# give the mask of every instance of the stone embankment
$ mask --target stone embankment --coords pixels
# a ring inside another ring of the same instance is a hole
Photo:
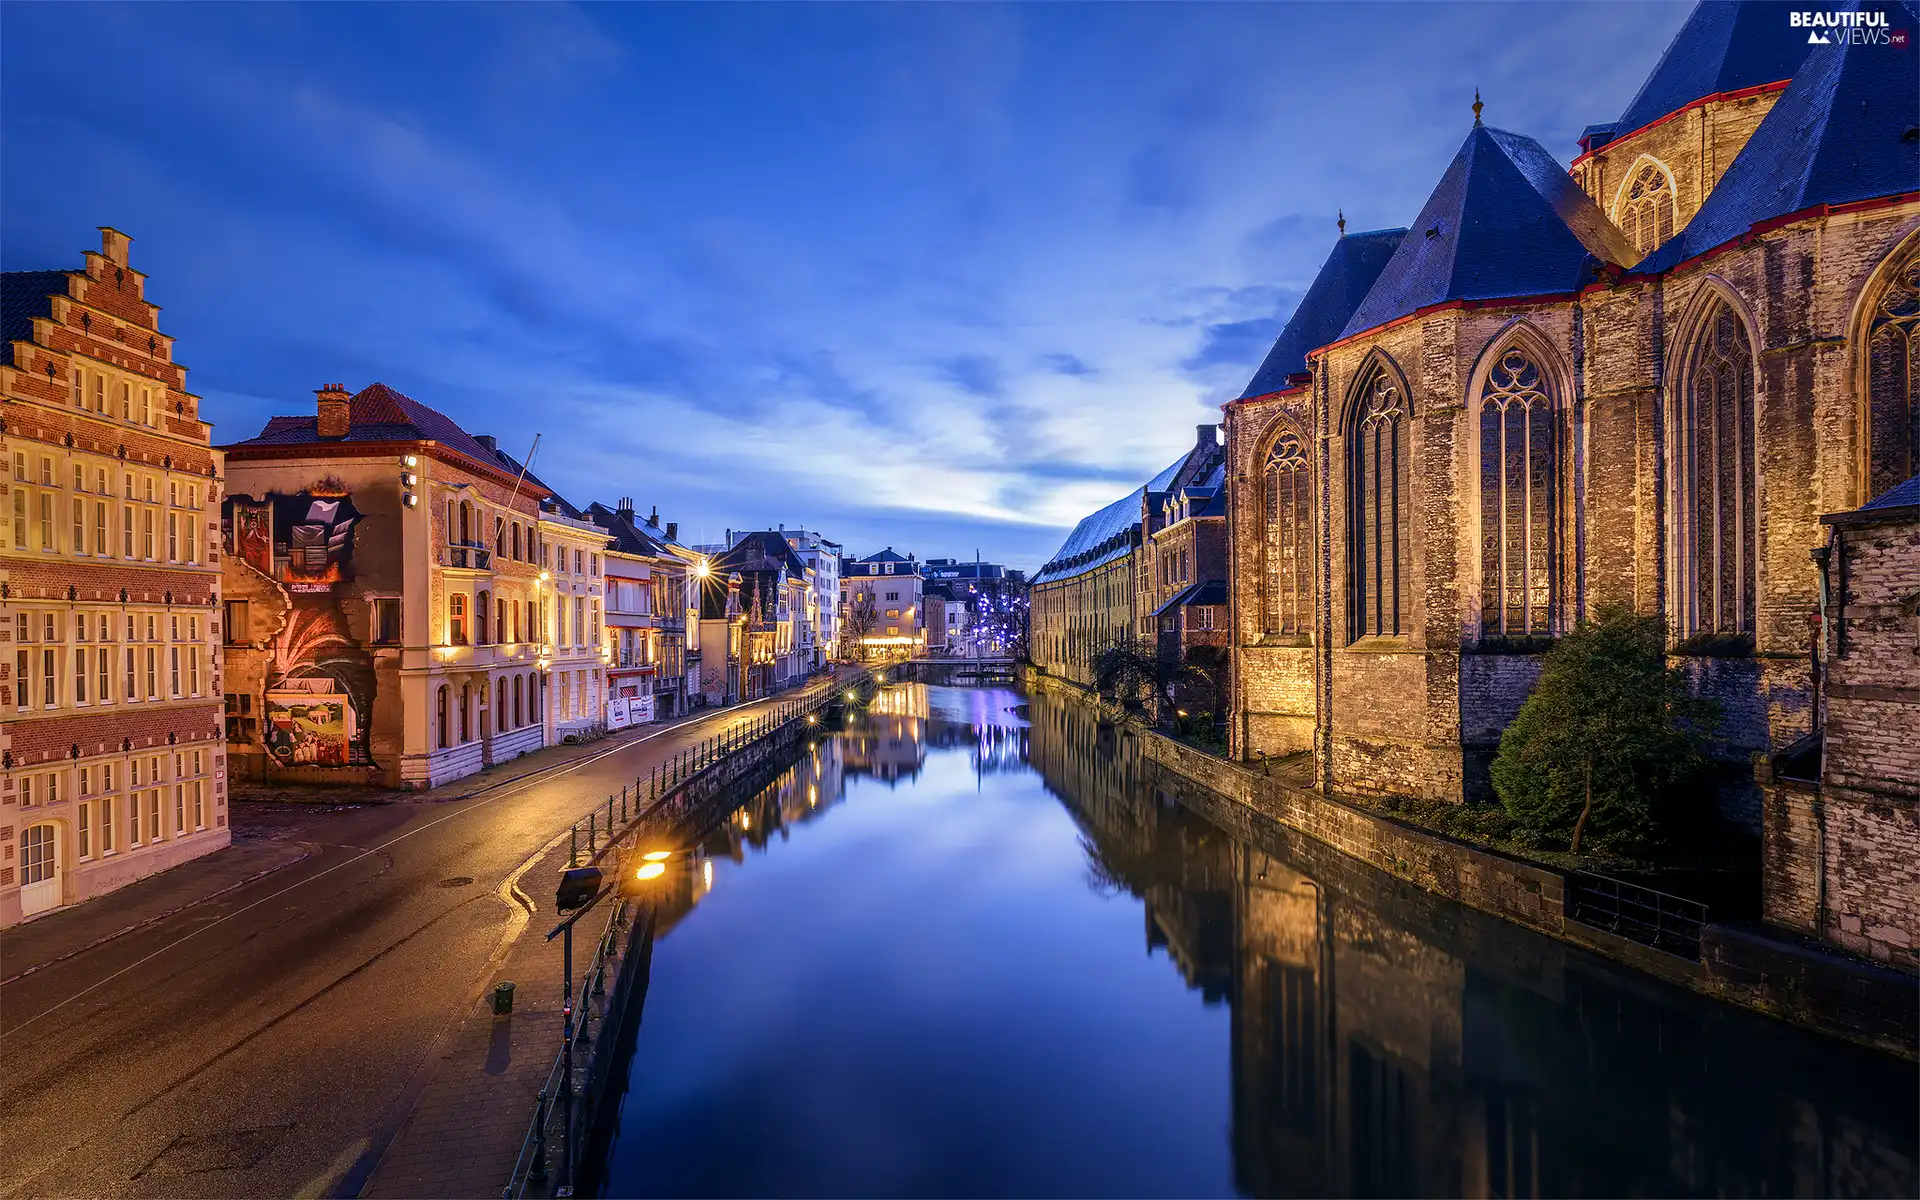
[[[1575,945],[1691,990],[1770,1014],[1816,1031],[1915,1059],[1920,995],[1914,976],[1847,957],[1752,926],[1706,922],[1698,927],[1697,957],[1657,948],[1572,918],[1568,915],[1569,876],[1563,872],[1458,841],[1282,781],[1136,725],[1115,722],[1143,760],[1159,771],[1163,789],[1237,835],[1251,837],[1262,819],[1307,836],[1294,842],[1313,862],[1301,864],[1338,875],[1354,859],[1427,892]],[[1098,707],[1098,701],[1076,685],[1027,670],[1022,676],[1030,689],[1049,689]]]

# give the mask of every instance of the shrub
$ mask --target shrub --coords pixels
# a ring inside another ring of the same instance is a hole
[[[1579,851],[1587,834],[1612,848],[1628,850],[1668,841],[1693,799],[1706,792],[1704,744],[1719,720],[1716,703],[1693,695],[1682,670],[1666,664],[1664,623],[1657,617],[1641,617],[1624,605],[1605,605],[1548,650],[1538,684],[1504,734],[1492,768],[1492,783],[1520,838]]]

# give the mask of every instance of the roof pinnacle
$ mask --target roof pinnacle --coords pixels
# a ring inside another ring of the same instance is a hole
[[[1337,210],[1337,225],[1341,236],[1344,237],[1346,225],[1343,210]]]
[[[1472,106],[1474,114],[1474,122],[1475,126],[1481,126],[1481,113],[1484,106],[1482,102],[1479,90],[1476,85],[1474,102]]]

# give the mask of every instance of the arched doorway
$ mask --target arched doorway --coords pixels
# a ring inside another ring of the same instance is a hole
[[[57,827],[50,822],[27,827],[21,834],[22,878],[21,896],[22,916],[27,917],[60,906],[62,894],[62,868]]]

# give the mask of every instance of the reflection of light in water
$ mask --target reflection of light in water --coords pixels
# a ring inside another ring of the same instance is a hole
[[[743,829],[751,829],[751,819],[749,815],[743,811],[741,814],[741,824]]]
[[[713,864],[711,860],[703,861],[702,868],[703,880],[706,890],[711,891],[713,887],[714,875]]]
[[[817,806],[818,794],[817,786],[809,785],[809,807]]]

